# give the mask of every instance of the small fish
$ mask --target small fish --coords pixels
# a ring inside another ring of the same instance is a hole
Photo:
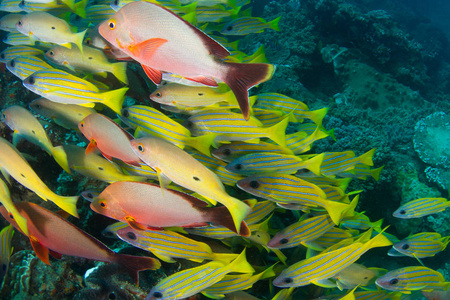
[[[305,242],[305,246],[311,249],[326,249],[333,246],[334,245],[342,242],[343,241],[353,237],[351,233],[348,231],[339,228],[333,227],[319,237],[313,241],[309,242]]]
[[[399,291],[403,293],[409,293],[412,291],[419,290],[427,292],[435,289],[442,290],[447,290],[450,286],[450,282],[445,282],[445,278],[440,272],[421,266],[412,266],[393,270],[380,277],[376,280],[376,284],[382,288],[391,291]]]
[[[248,289],[252,287],[257,281],[266,279],[272,277],[276,275],[273,270],[274,264],[272,266],[261,272],[257,274],[251,274],[227,275],[220,281],[204,289],[201,293],[209,298],[215,299],[219,299],[225,297],[225,294],[229,294],[234,292]]]
[[[374,277],[378,275],[378,273],[376,270],[368,268],[360,264],[354,263],[341,271],[332,278],[336,280],[336,285],[340,290],[347,289],[351,289],[355,288],[359,286],[367,286]]]
[[[39,12],[35,11],[27,14],[20,18],[16,25],[16,29],[21,33],[28,36],[33,40],[58,44],[70,48],[72,43],[76,45],[83,52],[83,48],[82,44],[86,31],[78,33],[73,33],[69,24],[65,21],[46,12]]]
[[[94,109],[74,104],[66,104],[54,102],[49,100],[45,98],[39,98],[32,101],[29,105],[32,110],[41,116],[53,120],[57,124],[67,129],[78,130],[78,124],[87,116],[91,114],[96,112]]]
[[[32,46],[30,45],[35,45],[35,41],[31,40],[30,37],[19,32],[15,31],[16,32],[9,32],[3,40],[2,40],[5,44],[15,46],[19,46],[19,45],[23,46],[27,45]]]
[[[11,176],[21,184],[35,193],[46,201],[49,200],[53,202],[65,211],[74,216],[78,217],[76,205],[79,196],[67,197],[58,195],[52,192],[37,175],[19,151],[11,144],[3,138],[0,138],[0,170],[3,175],[9,174]]]
[[[127,66],[126,62],[111,63],[102,50],[83,45],[83,53],[77,48],[71,48],[71,49],[57,45],[55,45],[45,53],[45,57],[50,61],[58,65],[66,67],[73,71],[83,71],[88,72],[106,77],[107,72],[112,74],[123,83],[128,84],[128,79],[126,74]]]
[[[221,262],[229,263],[239,255],[230,253],[213,253],[209,245],[186,237],[170,230],[156,231],[151,230],[143,231],[139,231],[135,230],[130,227],[118,229],[115,234],[124,241],[134,246],[151,252],[161,260],[167,262],[172,263],[177,262],[172,258],[182,258],[200,263],[206,260],[223,261]]]
[[[119,115],[121,114],[122,105],[128,88],[126,87],[102,93],[99,90],[94,84],[58,69],[49,69],[36,72],[28,77],[23,81],[23,85],[28,89],[33,92],[52,101],[67,104],[76,104],[89,107],[94,107],[96,102],[106,105]]]
[[[228,50],[197,28],[193,26],[170,11],[153,3],[138,1],[127,4],[108,20],[99,25],[99,32],[105,39],[140,63],[148,76],[154,83],[159,84],[162,79],[162,72],[174,73],[209,86],[217,86],[216,78],[229,86],[233,92],[239,104],[245,120],[249,119],[250,111],[248,96],[248,89],[262,82],[269,80],[274,72],[274,66],[269,64],[246,64],[226,63],[221,60],[229,55]],[[147,24],[148,26],[142,27],[135,24]]]
[[[427,292],[423,291],[422,294],[429,300],[445,300],[450,299],[450,289],[449,289],[445,291],[439,290],[435,290],[431,292]]]
[[[244,273],[253,273],[254,271],[253,267],[247,262],[244,250],[236,259],[229,263],[214,261],[194,268],[183,270],[163,279],[155,286],[152,289],[145,300],[168,299],[180,299],[189,297],[198,293],[220,281],[225,277],[225,275],[231,272]]]
[[[250,175],[263,174],[294,174],[301,169],[307,169],[318,176],[321,174],[321,165],[325,156],[322,154],[317,155],[307,160],[304,160],[297,156],[277,153],[266,153],[253,153],[247,154],[232,161],[225,168],[230,171],[238,174],[250,176]]]
[[[213,143],[216,136],[214,134],[210,134],[199,137],[191,137],[190,131],[180,124],[152,107],[141,105],[128,106],[122,110],[123,121],[133,128],[138,128],[138,132],[142,132],[162,138],[182,148],[185,146],[189,146],[196,149],[206,155],[210,156],[210,148]]]
[[[7,14],[0,18],[0,30],[11,32],[16,31],[15,25],[19,19],[24,15],[22,14],[18,14],[10,13],[12,14]],[[4,2],[3,0],[2,3]]]
[[[382,166],[378,168],[372,169],[368,166],[363,164],[356,164],[354,168],[347,173],[347,172],[342,173],[338,176],[344,177],[357,178],[357,179],[366,180],[369,175],[377,181],[379,180],[380,174],[384,167],[385,166]]]
[[[383,290],[379,290],[377,291],[362,291],[356,292],[354,293],[355,297],[355,299],[360,300],[399,300],[401,299],[403,294],[399,292],[388,292]]]
[[[277,232],[273,238],[268,242],[267,246],[270,248],[275,248],[279,249],[290,248],[302,245],[306,246],[307,242],[313,241],[318,238],[334,226],[333,222],[328,215],[324,215],[315,217],[308,218],[292,224],[281,230]]]
[[[160,268],[160,262],[156,259],[149,257],[143,257],[120,254],[114,252],[96,239],[70,223],[60,216],[33,203],[25,202],[19,202],[15,204],[20,213],[27,219],[29,233],[28,236],[36,254],[44,263],[50,264],[49,258],[49,254],[56,257],[61,257],[61,255],[66,255],[80,257],[98,261],[113,263],[117,263],[125,268],[125,269],[138,284],[138,271],[149,269],[153,270]],[[7,221],[20,231],[15,221],[9,218],[8,213],[4,207],[0,207],[0,212]]]
[[[213,133],[218,135],[215,141],[244,141],[264,137],[268,137],[280,146],[285,146],[285,131],[289,121],[287,117],[277,124],[271,127],[263,127],[262,123],[254,117],[250,117],[246,120],[242,114],[218,110],[216,111],[212,110],[212,111],[201,112],[190,117],[187,121],[187,126],[194,136],[203,135],[209,133]]]
[[[278,31],[280,31],[278,24],[282,16],[268,22],[261,18],[253,17],[243,17],[237,18],[231,21],[224,25],[220,33],[224,35],[239,35],[239,36],[262,32],[266,29],[272,29]]]
[[[444,198],[421,198],[419,199],[413,200],[406,203],[401,206],[395,212],[394,210],[393,216],[395,217],[404,219],[417,218],[441,212],[447,209],[450,205],[450,201]]]
[[[250,225],[255,224],[266,218],[269,215],[275,210],[275,204],[271,201],[257,201],[252,207],[252,212],[244,219],[247,224]]]
[[[8,270],[9,266],[10,258],[12,254],[14,249],[12,246],[12,239],[14,232],[14,228],[11,224],[1,229],[0,234],[0,281],[4,281],[3,280]]]
[[[10,219],[14,219],[20,228],[24,233],[28,233],[27,222],[27,220],[22,216],[20,214],[14,205],[12,200],[10,194],[8,187],[5,182],[1,179],[0,180],[0,202],[5,208],[9,214]]]
[[[68,165],[67,156],[62,146],[53,146],[45,130],[37,119],[33,115],[33,114],[23,107],[16,105],[12,105],[2,111],[1,119],[13,132],[13,144],[17,145],[20,139],[24,139],[31,143],[36,145],[41,148],[54,158],[57,163],[68,173],[70,173],[70,169]]]
[[[33,56],[19,56],[7,62],[6,66],[9,71],[22,80],[34,73],[41,70],[51,69],[53,67],[48,64],[43,60],[37,57]]]
[[[87,116],[79,123],[78,128],[89,141],[89,144],[86,149],[86,155],[98,149],[104,157],[111,161],[115,158],[119,159],[128,164],[139,166],[140,160],[131,147],[130,141],[133,139],[133,136],[119,126],[119,125],[109,118],[99,113],[94,113]]]
[[[117,164],[106,159],[96,153],[91,153],[87,154],[84,148],[73,145],[65,145],[64,148],[67,154],[68,162],[70,168],[83,175],[92,178],[106,182],[111,183],[118,181],[146,181],[148,177],[129,175],[125,174]]]
[[[359,241],[354,242],[350,245],[317,255],[298,262],[290,266],[281,273],[273,282],[274,286],[281,287],[303,286],[312,283],[321,286],[321,280],[325,280],[333,276],[341,271],[351,264],[355,262],[359,257],[372,248],[393,245],[387,238],[380,234],[364,243],[360,241],[371,235],[371,229],[362,236]]]
[[[2,0],[0,3],[0,11],[10,12],[13,13],[21,12],[24,10],[18,5],[23,1],[21,0]]]
[[[213,156],[226,162],[230,162],[244,155],[251,153],[261,152],[277,153],[284,154],[293,155],[293,152],[288,148],[281,147],[277,145],[263,142],[261,141],[257,144],[237,141],[221,145],[220,147],[211,151],[211,153]]]
[[[206,207],[206,203],[196,198],[185,193],[170,189],[166,189],[162,191],[159,185],[149,183],[131,182],[122,181],[113,183],[104,189],[104,190],[91,204],[91,208],[96,212],[122,222],[127,222],[133,229],[142,230],[149,228],[154,228],[159,229],[165,227],[172,227],[177,226],[184,227],[207,226],[206,222],[223,225],[234,232],[239,232],[246,236],[251,235],[245,223],[241,224],[241,231],[237,231],[235,227],[232,219],[226,208],[222,207]]]
[[[68,9],[77,15],[82,18],[86,18],[85,9],[87,5],[88,0],[82,0],[75,3],[75,0],[37,0],[39,1],[34,0],[28,1],[30,0],[25,0],[20,3],[19,7],[21,7],[24,11],[28,12],[43,11],[51,11],[56,14],[61,13],[66,13]]]
[[[421,232],[408,237],[398,242],[393,245],[393,249],[404,255],[417,258],[431,257],[445,249],[450,241],[450,236],[445,237],[441,237],[440,233],[432,232]]]
[[[197,22],[201,23],[210,22],[222,22],[224,18],[232,17],[237,15],[240,11],[240,7],[234,8],[235,9],[230,9],[220,5],[213,5],[215,6],[202,7],[198,7],[196,10],[197,16]],[[199,6],[202,4],[198,3]]]
[[[356,197],[351,204],[346,204],[327,200],[324,192],[317,186],[294,176],[284,175],[268,176],[251,176],[237,182],[237,186],[241,189],[255,196],[279,203],[286,204],[295,204],[310,207],[322,207],[326,209],[335,224],[339,224],[339,222],[344,215],[351,216],[358,200]]]
[[[6,63],[16,57],[21,56],[36,56],[43,55],[44,52],[41,50],[27,46],[11,46],[3,50],[0,54],[0,62],[2,62]]]
[[[169,180],[183,187],[191,190],[205,197],[214,204],[219,202],[226,206],[233,217],[236,232],[240,232],[240,226],[245,217],[251,212],[251,208],[243,202],[227,194],[223,185],[219,178],[211,171],[183,150],[164,140],[156,137],[146,137],[131,141],[132,147],[136,154],[148,165],[157,171],[160,178],[160,184],[163,184],[163,180]]]
[[[293,153],[297,155],[301,154],[310,150],[314,142],[318,140],[323,139],[330,136],[330,134],[322,129],[320,126],[317,126],[313,132],[306,136],[306,132],[302,131],[287,135],[286,138],[286,145]]]
[[[382,225],[383,219],[373,222],[370,221],[369,217],[368,217],[362,213],[356,213],[354,216],[344,217],[341,222],[340,224],[341,226],[349,229],[366,230],[370,228],[372,228],[376,231],[380,231]]]

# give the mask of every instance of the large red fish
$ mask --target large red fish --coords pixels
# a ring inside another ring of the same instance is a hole
[[[101,194],[92,200],[91,208],[96,212],[122,222],[126,222],[133,228],[137,230],[156,229],[175,226],[186,227],[193,227],[206,226],[206,222],[222,225],[235,232],[237,232],[233,219],[226,207],[206,207],[206,203],[196,198],[185,193],[170,189],[164,189],[163,191],[159,185],[150,183],[134,182],[121,181],[113,183],[105,188]],[[239,234],[245,236],[249,236],[250,232],[245,222],[241,222]]]
[[[149,257],[143,257],[120,254],[114,252],[99,241],[85,232],[70,223],[60,216],[35,204],[27,202],[17,202],[15,205],[21,215],[27,219],[28,232],[28,236],[37,256],[44,262],[49,265],[49,254],[58,258],[62,255],[81,257],[93,260],[111,263],[116,263],[124,267],[133,279],[138,283],[138,273],[140,270],[157,269],[161,266],[159,260]],[[4,218],[23,234],[14,219],[11,218],[4,206],[0,206],[0,212]]]
[[[224,47],[200,30],[168,10],[156,4],[143,1],[137,1],[125,5],[109,19],[100,24],[99,33],[110,43],[121,50],[140,63],[151,80],[157,84],[161,82],[163,72],[170,72],[210,86],[217,86],[216,78],[228,85],[235,95],[244,116],[248,119],[249,113],[248,88],[270,79],[274,71],[274,66],[269,64],[262,64],[226,63],[221,60],[230,54]]]

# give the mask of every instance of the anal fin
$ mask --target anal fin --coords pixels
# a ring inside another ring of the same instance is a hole
[[[38,258],[45,263],[45,264],[50,265],[49,256],[49,249],[44,246],[40,243],[38,239],[33,236],[30,236],[29,238],[32,246]]]

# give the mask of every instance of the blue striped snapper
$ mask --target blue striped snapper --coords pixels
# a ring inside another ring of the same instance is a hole
[[[305,119],[308,119],[312,121],[317,125],[321,125],[323,119],[328,112],[328,108],[324,108],[314,111],[310,111],[307,105],[300,101],[281,94],[275,93],[264,93],[252,96],[256,98],[254,107],[259,108],[271,110],[276,110],[281,111],[287,114],[293,111],[293,114],[298,121],[301,122]]]
[[[326,186],[328,185],[337,187],[341,189],[344,193],[352,179],[350,178],[331,178],[323,176],[321,177],[311,177],[307,178],[307,181],[311,183],[315,184],[319,186]],[[302,174],[296,173],[295,176],[301,178],[302,178]]]
[[[66,152],[62,146],[53,146],[45,130],[41,124],[29,110],[17,105],[13,105],[3,110],[1,118],[4,123],[13,131],[13,144],[17,145],[20,140],[24,139],[33,144],[38,146],[52,156],[55,160],[67,173],[71,172],[68,164]]]
[[[18,5],[23,1],[21,0],[2,0],[0,3],[0,11],[3,11],[13,13],[21,12],[24,10]]]
[[[0,280],[3,280],[6,274],[9,267],[10,258],[13,252],[12,242],[12,238],[14,233],[14,227],[10,224],[2,229],[0,232],[0,268],[1,266],[0,273]]]
[[[348,197],[345,193],[340,187],[328,185],[318,185],[325,194],[326,196],[325,198],[332,201],[337,201],[346,203],[348,198]]]
[[[391,291],[399,291],[403,293],[411,293],[411,291],[419,290],[427,292],[436,289],[440,290],[442,289],[447,290],[450,286],[450,282],[445,282],[445,278],[441,273],[426,267],[418,266],[412,266],[393,270],[380,277],[376,280],[376,284],[382,288]]]
[[[11,46],[7,48],[0,53],[0,62],[2,62],[6,63],[10,60],[14,59],[15,57],[22,56],[39,56],[44,54],[45,53],[41,50],[32,47],[26,46],[18,45],[16,46]]]
[[[11,218],[15,220],[19,227],[24,233],[28,233],[27,220],[22,216],[14,205],[10,195],[10,192],[7,185],[6,184],[1,178],[0,181],[0,203],[3,205],[10,215]]]
[[[239,12],[241,7],[238,7],[233,9],[225,8],[224,6],[218,5],[213,5],[215,6],[202,7],[198,7],[196,10],[197,16],[197,20],[199,23],[210,22],[222,22],[225,18],[237,16]]]
[[[201,263],[205,260],[222,261],[220,262],[229,263],[239,255],[231,253],[213,253],[209,245],[186,237],[178,233],[169,230],[155,231],[152,230],[142,231],[135,230],[130,227],[117,229],[116,233],[119,238],[128,243],[134,246],[151,252],[160,259],[166,262],[171,263],[177,262],[173,258],[181,258]]]
[[[258,144],[253,143],[249,143],[242,141],[237,141],[227,144],[222,144],[219,148],[211,150],[211,153],[213,156],[226,162],[230,162],[240,157],[250,153],[261,153],[265,152],[272,153],[279,153],[284,154],[293,155],[293,153],[289,148],[281,147],[275,144],[268,143],[260,141]]]
[[[444,198],[422,198],[410,201],[400,206],[393,214],[394,217],[405,219],[418,218],[432,214],[438,213],[443,211],[447,209],[450,205],[450,201]]]
[[[275,210],[275,204],[271,201],[258,201],[252,205],[252,212],[245,218],[245,222],[249,225],[255,224],[259,222],[265,218]]]
[[[305,219],[292,224],[278,232],[275,235],[268,243],[267,246],[270,248],[275,248],[279,249],[297,247],[295,246],[302,245],[306,246],[307,242],[313,241],[318,238],[334,226],[333,222],[328,215],[319,216]]]
[[[183,126],[152,107],[140,105],[135,105],[133,106],[127,107],[122,110],[123,117],[122,120],[127,124],[135,128],[140,132],[146,133],[164,139],[173,144],[183,149],[185,145],[191,147],[209,156],[210,152],[209,148],[214,142],[215,136],[214,134],[210,134],[198,137],[191,137],[190,131]]]
[[[30,39],[30,37],[19,32],[9,32],[3,40],[2,40],[4,44],[15,46],[21,45],[22,46],[28,46],[35,45],[34,41]]]
[[[305,131],[300,131],[286,136],[286,145],[295,155],[301,154],[310,150],[314,142],[321,139],[326,138],[331,135],[319,127],[316,128],[311,134],[307,135]]]
[[[195,10],[197,3],[192,3],[189,5],[180,5],[180,2],[175,0],[147,0],[147,2],[154,3],[164,7],[172,11],[173,13],[178,14],[186,14],[191,12]],[[121,8],[127,4],[138,0],[114,0],[112,1],[111,2],[111,8],[116,11],[117,11]]]
[[[50,69],[54,67],[48,64],[43,60],[37,57],[33,56],[18,56],[11,60],[6,64],[7,69],[16,76],[22,80],[26,78],[30,75],[40,70]]]
[[[247,122],[241,113],[235,113],[227,111],[216,111],[212,110],[196,114],[187,119],[187,127],[195,136],[202,135],[209,133],[214,133],[218,135],[215,141],[245,141],[263,137],[267,137],[276,143],[281,146],[285,146],[285,131],[289,121],[287,117],[277,124],[271,127],[263,127],[261,122],[255,118],[250,116],[249,120]]]
[[[294,204],[313,208],[317,207],[321,207],[325,208],[335,224],[339,224],[340,219],[344,216],[352,216],[358,200],[358,196],[354,198],[351,204],[346,204],[327,200],[324,192],[317,186],[294,176],[286,175],[278,175],[276,176],[251,176],[239,181],[237,185],[239,188],[255,196],[261,197],[278,203],[287,204]]]
[[[33,111],[41,116],[53,120],[57,124],[67,129],[70,129],[78,131],[78,124],[87,116],[91,114],[96,112],[94,109],[73,104],[66,104],[54,102],[49,100],[45,98],[39,98],[32,101],[29,106]]]
[[[283,112],[257,108],[254,108],[253,106],[252,110],[253,116],[259,120],[263,125],[265,127],[269,127],[274,125],[278,123],[284,119],[284,118],[288,118],[289,122],[295,123],[299,121],[296,118],[293,114],[286,114]]]
[[[393,245],[390,241],[380,233],[375,237],[364,243],[360,241],[365,239],[367,234],[371,234],[371,232],[366,232],[366,234],[357,241],[347,246],[342,247],[336,250],[329,251],[307,259],[298,262],[285,269],[272,283],[276,286],[281,287],[302,286],[307,285],[312,283],[321,286],[321,281],[332,277],[356,261],[359,257],[372,248]]]
[[[445,249],[450,241],[450,236],[442,237],[439,233],[433,232],[422,232],[410,236],[394,244],[392,248],[403,255],[418,258],[431,257]]]
[[[370,228],[372,228],[377,231],[380,231],[382,225],[383,219],[373,222],[370,221],[369,217],[362,213],[357,213],[353,216],[344,217],[341,221],[341,226],[349,229],[366,230]]]
[[[55,69],[40,70],[26,78],[23,82],[24,86],[31,91],[54,102],[69,104],[76,104],[89,107],[94,107],[95,103],[100,103],[110,108],[115,112],[120,115],[125,95],[128,89],[127,87],[122,88],[108,92],[100,93],[98,88],[91,83],[61,70]]]
[[[383,290],[380,290],[376,291],[362,291],[356,292],[354,293],[355,297],[356,300],[400,300],[402,297],[402,293],[396,292],[388,292]]]
[[[87,17],[86,16],[85,11],[88,1],[86,0],[82,0],[75,3],[71,0],[65,1],[67,0],[58,1],[60,0],[52,0],[45,3],[41,3],[29,1],[24,0],[20,3],[19,7],[24,11],[29,13],[34,12],[43,12],[50,11],[55,14],[61,13],[59,14],[67,13],[68,9],[77,15],[83,18]]]
[[[145,299],[147,300],[166,299],[179,299],[188,297],[194,295],[208,287],[222,280],[226,274],[231,272],[246,273],[253,273],[254,271],[253,267],[246,261],[245,250],[234,260],[230,263],[226,263],[217,261],[210,262],[195,268],[187,269],[176,273],[160,281],[157,285],[153,287],[149,294]]]
[[[295,290],[295,288],[293,287],[288,287],[290,288],[285,288],[280,290],[272,299],[273,300],[291,300],[293,299],[292,296]]]
[[[356,164],[355,167],[347,172],[342,173],[338,176],[345,177],[355,178],[358,179],[365,180],[370,176],[376,180],[377,182],[379,179],[380,174],[384,167],[385,166],[382,166],[378,168],[371,169],[370,166],[363,164]]]
[[[7,14],[0,18],[0,30],[10,32],[18,31],[15,29],[15,25],[19,19],[20,19],[23,14],[19,14],[9,13],[11,14]]]
[[[86,19],[90,22],[94,24],[97,24],[109,18],[115,13],[115,12],[114,8],[113,10],[110,5],[90,5],[86,7]]]
[[[264,45],[261,45],[253,54],[249,55],[247,53],[240,51],[236,50],[230,51],[230,55],[223,60],[225,61],[243,63],[257,63],[255,62],[264,63],[268,63],[268,61],[266,57],[265,56],[265,49]],[[255,96],[251,99],[251,103],[254,103],[253,99],[256,100]]]
[[[340,243],[345,240],[347,240],[353,237],[353,236],[349,231],[334,227],[332,228],[331,228],[313,241],[307,242],[304,243],[306,247],[310,248],[311,249],[326,249],[338,243]]]
[[[231,161],[226,167],[226,169],[232,172],[243,175],[268,174],[294,174],[301,169],[307,169],[319,177],[321,172],[321,165],[324,158],[324,154],[319,154],[309,159],[305,160],[297,156],[277,153],[250,153]]]
[[[281,16],[271,21],[267,22],[264,19],[255,17],[241,17],[233,20],[225,24],[220,32],[221,34],[226,35],[246,35],[254,33],[258,33],[262,32],[266,29],[271,29],[279,31],[278,23],[281,18]]]
[[[222,280],[207,288],[200,292],[209,298],[215,299],[219,299],[225,297],[225,294],[229,294],[234,292],[248,289],[252,287],[257,281],[266,279],[272,277],[276,275],[273,270],[274,264],[265,270],[257,274],[252,274],[226,275]]]
[[[243,176],[229,171],[225,168],[227,164],[224,162],[198,152],[190,150],[187,150],[187,152],[209,169],[215,173],[220,179],[223,183],[227,185],[234,186],[236,182],[244,178]]]

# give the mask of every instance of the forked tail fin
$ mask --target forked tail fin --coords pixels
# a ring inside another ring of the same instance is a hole
[[[138,272],[142,270],[155,270],[160,268],[161,264],[159,260],[151,257],[136,256],[130,255],[120,254],[116,254],[116,260],[115,262],[124,267],[129,274],[133,279],[135,283],[139,284]]]
[[[250,110],[248,95],[248,90],[252,87],[258,84],[269,80],[272,76],[275,70],[275,66],[269,64],[257,63],[253,64],[235,63],[227,63],[228,69],[226,76],[222,79],[230,88],[233,92],[236,98],[242,112],[246,120],[249,120]]]

